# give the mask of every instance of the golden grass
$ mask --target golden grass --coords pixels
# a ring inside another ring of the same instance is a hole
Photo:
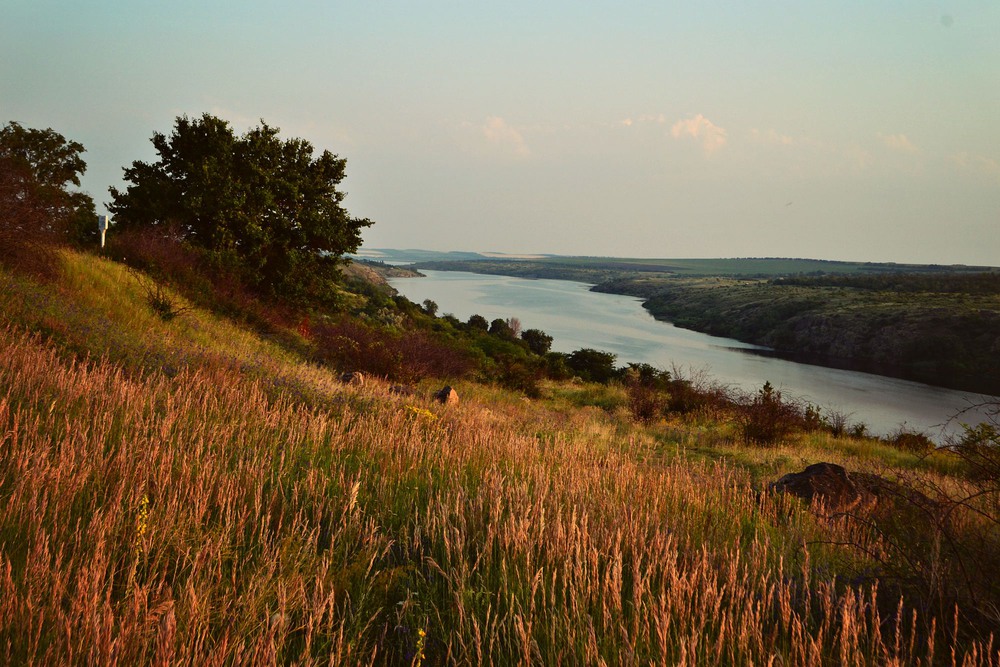
[[[836,579],[865,565],[858,551],[835,544],[852,540],[878,553],[878,539],[845,525],[821,523],[796,503],[754,493],[749,467],[684,454],[700,440],[673,425],[672,453],[653,429],[634,428],[601,408],[575,409],[561,401],[516,401],[492,388],[458,383],[461,405],[445,407],[419,397],[395,397],[377,380],[358,388],[339,384],[333,372],[305,364],[247,333],[226,335],[229,325],[199,311],[168,325],[131,313],[138,297],[128,289],[106,305],[111,319],[127,330],[114,357],[79,359],[62,351],[75,332],[69,328],[56,346],[11,324],[0,330],[0,661],[9,664],[371,664],[484,664],[931,664],[943,655],[971,665],[1000,663],[996,647],[966,639],[950,645],[902,606],[889,605],[869,586]],[[125,352],[158,333],[168,354],[204,335],[206,349],[177,369],[136,371]]]

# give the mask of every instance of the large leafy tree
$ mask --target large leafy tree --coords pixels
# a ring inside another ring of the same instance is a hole
[[[56,239],[74,231],[79,224],[87,224],[96,232],[96,217],[93,200],[85,193],[73,190],[70,186],[80,186],[80,178],[87,168],[81,154],[86,151],[80,142],[67,140],[63,135],[50,128],[43,130],[23,127],[19,122],[11,121],[0,129],[0,214],[5,218],[4,226],[22,236],[37,237],[40,233]]]
[[[87,167],[81,155],[85,151],[81,143],[70,141],[51,128],[43,130],[27,128],[12,120],[0,129],[0,261],[8,266],[40,275],[52,274],[58,263],[52,244],[72,240],[80,240],[88,235],[97,236],[96,217],[93,201],[89,195],[70,188],[80,185],[80,177]]]
[[[161,226],[239,269],[252,284],[276,296],[289,297],[320,294],[337,275],[337,261],[360,246],[362,229],[372,224],[370,220],[351,217],[342,205],[344,193],[337,188],[345,176],[346,160],[325,150],[316,157],[311,143],[301,139],[279,139],[279,130],[264,123],[238,137],[226,121],[205,113],[199,118],[177,117],[172,134],[153,133],[152,142],[159,159],[151,163],[137,161],[125,169],[126,191],[111,188],[112,203],[109,207],[120,226]]]

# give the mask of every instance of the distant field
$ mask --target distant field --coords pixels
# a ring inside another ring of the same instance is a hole
[[[930,265],[839,261],[793,258],[628,258],[542,255],[530,257],[495,253],[441,252],[416,250],[370,249],[359,255],[366,259],[377,259],[392,263],[417,263],[422,268],[532,277],[558,278],[599,282],[609,277],[609,273],[656,273],[690,277],[713,276],[772,277],[784,276],[871,273],[957,273],[999,270],[994,267],[955,265]]]
[[[549,257],[542,261],[546,263],[603,269],[612,268],[624,271],[634,271],[665,272],[691,276],[768,276],[802,274],[836,274],[868,273],[956,272],[989,270],[989,267],[927,265],[834,261],[792,258],[647,259],[582,257]]]

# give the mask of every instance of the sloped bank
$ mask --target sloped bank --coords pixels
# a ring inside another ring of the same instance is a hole
[[[858,288],[782,284],[777,282],[717,280],[678,280],[649,282],[621,279],[598,284],[593,290],[647,298],[643,305],[655,317],[695,331],[770,347],[780,356],[808,363],[866,371],[966,391],[1000,395],[1000,297],[994,294],[868,290]]]

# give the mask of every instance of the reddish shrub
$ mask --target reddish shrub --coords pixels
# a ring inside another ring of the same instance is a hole
[[[55,228],[56,222],[32,196],[25,196],[23,182],[31,178],[24,168],[7,159],[0,159],[0,217],[4,218],[0,229],[0,263],[11,269],[38,277],[51,279],[57,275],[59,264],[54,244],[60,238]]]
[[[322,361],[342,370],[358,371],[400,382],[413,382],[425,377],[462,377],[472,369],[472,362],[467,352],[432,337],[425,332],[419,331],[400,334],[363,324],[355,320],[343,320],[335,323],[313,324],[312,332],[319,349],[319,356]]]
[[[782,398],[781,392],[774,389],[770,382],[766,383],[751,400],[744,402],[739,411],[740,426],[744,442],[748,444],[769,445],[777,443],[795,429],[802,427],[803,419],[798,407]]]
[[[302,322],[302,316],[289,307],[271,302],[266,303],[245,284],[236,267],[222,265],[217,261],[211,261],[204,251],[184,243],[179,232],[168,227],[142,227],[122,230],[109,238],[108,251],[111,256],[150,274],[155,278],[166,281],[197,303],[220,313],[241,319],[261,330],[272,333],[281,328],[294,328]]]

